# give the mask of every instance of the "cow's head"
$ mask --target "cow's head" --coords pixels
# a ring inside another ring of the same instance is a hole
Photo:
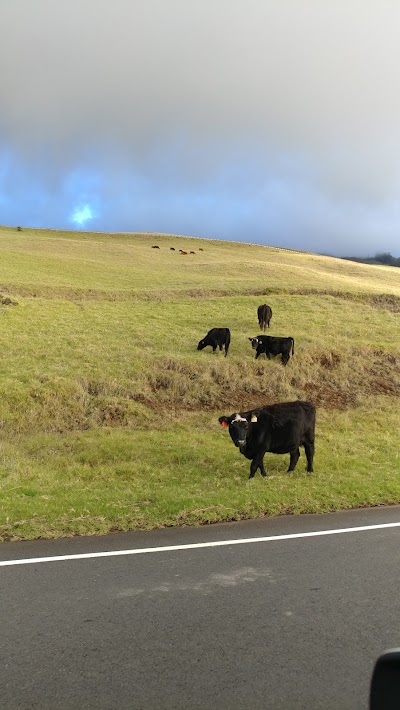
[[[235,413],[229,416],[221,416],[219,419],[221,426],[225,428],[229,428],[229,433],[235,446],[241,449],[246,445],[250,424],[257,422],[257,415],[254,411],[249,418],[244,417],[239,413]]]
[[[206,344],[204,339],[203,339],[199,341],[197,348],[197,350],[201,350],[206,347]]]
[[[259,342],[258,337],[250,337],[248,338],[252,345],[252,348],[255,349],[258,347]]]

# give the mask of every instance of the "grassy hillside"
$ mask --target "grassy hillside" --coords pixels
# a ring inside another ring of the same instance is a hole
[[[0,362],[0,536],[4,539],[57,536],[144,527],[204,522],[289,512],[309,512],[400,501],[400,464],[398,456],[400,375],[400,270],[254,245],[153,234],[99,234],[6,228],[0,228],[0,293],[19,305],[0,305],[2,358]],[[247,481],[249,462],[239,454],[218,424],[218,416],[244,407],[297,398],[311,398],[318,406],[315,474],[306,476],[304,454],[292,476],[286,475],[288,456],[266,455],[267,479]],[[291,335],[295,340],[295,356],[284,369],[278,361],[255,360],[247,337],[259,334],[255,309],[264,301],[273,308],[270,335]],[[233,335],[229,357],[196,350],[198,340],[213,326],[229,326]],[[178,249],[196,252],[182,257]]]

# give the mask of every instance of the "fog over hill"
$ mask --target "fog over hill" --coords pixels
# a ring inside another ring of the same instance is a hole
[[[362,0],[334,3],[327,0],[207,0],[195,4],[180,0],[83,0],[79,3],[68,0],[15,0],[0,5],[0,66],[8,69],[0,74],[0,223],[110,231],[157,231],[270,244],[335,255],[358,256],[398,250],[400,167],[399,156],[400,135],[399,44],[400,5],[390,0],[370,4]]]

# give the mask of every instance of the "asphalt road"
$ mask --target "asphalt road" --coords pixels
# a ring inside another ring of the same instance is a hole
[[[0,708],[6,710],[82,710],[157,709],[164,710],[272,708],[366,709],[373,663],[382,651],[400,645],[400,527],[221,546],[5,566],[0,567]],[[400,522],[400,507],[389,507],[320,516],[295,516],[204,527],[118,534],[103,537],[1,544],[0,559],[11,561],[30,558],[194,544]]]

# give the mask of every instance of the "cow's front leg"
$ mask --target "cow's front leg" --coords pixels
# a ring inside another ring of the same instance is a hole
[[[253,459],[250,466],[250,473],[249,478],[253,478],[258,468],[259,468],[262,476],[264,477],[267,475],[265,470],[263,461],[264,453],[260,456],[258,456]]]
[[[261,461],[259,465],[260,472],[263,477],[266,477],[267,475],[266,470],[265,472],[264,462],[262,458]]]
[[[291,452],[290,453],[290,462],[289,467],[287,472],[291,472],[294,471],[300,456],[300,452],[298,447],[295,451]]]

